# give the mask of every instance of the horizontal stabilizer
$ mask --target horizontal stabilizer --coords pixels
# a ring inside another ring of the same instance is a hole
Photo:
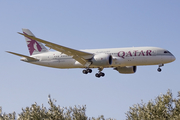
[[[27,59],[27,61],[40,61],[38,59],[24,55],[12,52],[8,51],[5,52],[7,52],[18,56],[23,57]]]

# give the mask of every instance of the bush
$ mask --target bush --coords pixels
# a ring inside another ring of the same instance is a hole
[[[141,104],[136,104],[129,108],[129,110],[126,114],[126,116],[127,120],[180,120],[180,92],[178,92],[178,94],[177,99],[173,99],[172,93],[169,89],[166,94],[163,94],[159,96],[153,101],[152,100],[150,101],[146,104],[142,101]]]

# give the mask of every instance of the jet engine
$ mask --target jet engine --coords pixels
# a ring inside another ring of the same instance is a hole
[[[116,70],[120,73],[125,74],[131,74],[136,72],[137,68],[136,66],[128,66],[124,67],[119,67],[113,68]]]
[[[112,56],[104,53],[100,54],[97,54],[93,57],[91,61],[92,61],[92,65],[101,66],[107,66],[112,64]]]

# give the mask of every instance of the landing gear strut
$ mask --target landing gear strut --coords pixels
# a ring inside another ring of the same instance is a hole
[[[159,72],[163,71],[162,70],[160,67],[164,66],[164,64],[160,64],[157,70]]]
[[[103,77],[105,76],[105,73],[101,72],[103,69],[104,68],[98,68],[99,72],[94,75],[98,78]]]
[[[84,74],[92,73],[92,69],[88,69],[90,68],[87,69],[82,71]]]

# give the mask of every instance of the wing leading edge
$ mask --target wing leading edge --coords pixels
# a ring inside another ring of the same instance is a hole
[[[36,37],[21,33],[17,32],[20,34],[26,37],[37,41],[45,44],[45,46],[46,46],[53,49],[63,53],[69,56],[72,56],[73,60],[74,59],[83,65],[85,65],[87,67],[92,63],[88,61],[90,60],[88,59],[91,59],[94,55],[91,53],[89,53],[73,49],[66,47],[53,43],[37,38]]]

